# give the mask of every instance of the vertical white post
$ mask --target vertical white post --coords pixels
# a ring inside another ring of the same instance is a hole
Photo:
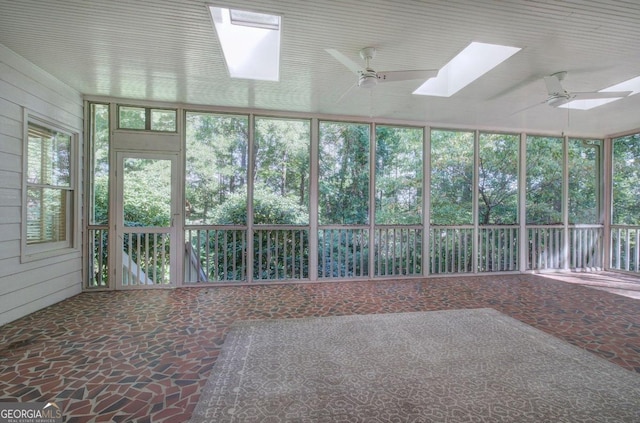
[[[560,256],[561,263],[560,264],[565,271],[569,269],[569,209],[569,140],[568,136],[563,136],[563,169],[562,192],[562,209],[563,223],[562,250]]]
[[[248,153],[248,168],[246,172],[247,178],[247,224],[246,233],[247,245],[245,250],[246,262],[246,275],[247,283],[253,282],[254,264],[253,257],[255,253],[254,248],[253,217],[253,193],[254,189],[255,137],[255,114],[249,114],[249,125]],[[225,231],[225,249],[227,239]],[[225,268],[226,271],[226,263]]]
[[[318,195],[319,173],[319,122],[317,118],[313,118],[311,121],[310,159],[309,194],[309,234],[308,238],[309,246],[309,279],[312,281],[318,281],[318,249],[319,245],[318,238]]]
[[[520,138],[519,165],[518,185],[519,201],[519,258],[519,269],[521,273],[527,270],[528,245],[528,241],[526,225],[526,144],[527,138],[525,133],[521,133]]]
[[[108,240],[107,249],[109,290],[115,290],[117,282],[117,273],[124,275],[122,267],[124,246],[123,241],[118,241],[117,233],[116,229],[119,216],[117,216],[117,204],[120,200],[117,194],[118,178],[118,170],[119,166],[117,155],[113,145],[114,130],[117,126],[117,107],[115,103],[109,103],[109,192],[108,199],[109,203],[108,208],[109,212],[108,217]],[[116,271],[118,265],[120,265],[120,269]]]
[[[422,276],[428,276],[431,261],[430,252],[430,218],[431,190],[431,166],[430,162],[431,152],[431,140],[430,127],[426,126],[423,130],[423,181],[422,210],[422,255],[421,259],[422,265]]]
[[[370,146],[369,157],[369,226],[368,230],[369,234],[369,248],[368,255],[369,259],[368,274],[369,279],[375,277],[375,210],[375,185],[376,181],[375,172],[376,148],[377,144],[376,129],[376,123],[370,123],[370,137],[369,146]]]
[[[472,205],[473,221],[472,256],[472,273],[478,273],[479,250],[478,246],[479,238],[479,218],[478,220],[479,212],[479,165],[480,161],[479,152],[479,132],[477,129],[474,133],[474,143],[473,147],[474,151],[473,162],[473,179]]]
[[[613,205],[612,187],[613,169],[613,141],[610,137],[603,140],[603,154],[601,157],[602,166],[601,191],[602,197],[600,213],[600,223],[603,224],[603,261],[602,266],[603,270],[609,270],[611,267],[611,260],[612,244],[611,229]]]
[[[175,170],[175,175],[173,175],[172,190],[175,190],[175,199],[173,215],[173,232],[172,237],[176,250],[173,255],[175,262],[170,264],[175,278],[175,286],[184,286],[184,281],[185,273],[186,241],[184,225],[185,221],[185,190],[186,158],[186,134],[184,122],[186,118],[186,111],[181,108],[177,108],[176,113],[176,129],[178,133],[181,144],[181,148],[177,155]]]

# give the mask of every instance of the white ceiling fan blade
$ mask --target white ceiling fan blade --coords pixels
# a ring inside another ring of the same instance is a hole
[[[557,76],[552,75],[548,76],[543,77],[548,93],[550,96],[560,94],[565,92],[565,91],[560,82]]]
[[[618,98],[625,97],[631,94],[633,91],[620,91],[618,92],[577,92],[571,93],[571,100],[588,100],[593,99],[614,98]]]
[[[340,52],[334,49],[325,49],[325,51],[331,55],[337,60],[353,72],[357,74],[362,70],[362,66],[358,64]]]
[[[353,84],[352,84],[338,99],[335,103],[337,104],[341,102],[353,88],[357,86],[357,82]]]
[[[438,70],[412,70],[408,71],[393,71],[377,72],[378,82],[382,83],[383,82],[408,81],[406,80],[427,80],[434,77],[438,76]]]

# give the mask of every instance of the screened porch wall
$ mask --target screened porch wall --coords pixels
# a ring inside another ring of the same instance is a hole
[[[84,248],[78,235],[82,229],[78,196],[73,203],[73,248],[65,248],[44,254],[28,257],[26,253],[27,233],[26,227],[28,220],[25,190],[27,171],[25,156],[27,139],[24,132],[31,116],[37,116],[39,120],[81,134],[83,127],[83,101],[81,93],[71,88],[6,47],[0,43],[0,326],[70,297],[81,292],[84,278],[83,253]],[[74,175],[81,181],[80,174],[75,175],[75,171],[80,168],[81,160],[73,160]],[[72,148],[77,149],[83,140],[79,137],[76,144],[75,140]]]
[[[522,134],[436,128],[364,121],[358,122],[274,113],[269,115],[217,110],[177,109],[176,115],[184,132],[180,135],[184,154],[185,212],[179,225],[184,241],[180,262],[183,278],[178,285],[400,278],[479,273],[604,269],[606,243],[604,221],[603,141]],[[88,288],[112,289],[109,268],[109,224],[90,225],[87,231],[93,259]],[[637,272],[638,260],[633,261],[637,232],[624,232],[612,238],[611,262]],[[231,188],[224,191],[212,189],[199,200],[197,188],[210,179]]]

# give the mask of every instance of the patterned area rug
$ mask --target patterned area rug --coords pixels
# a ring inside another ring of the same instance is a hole
[[[640,421],[640,376],[492,309],[475,309],[426,312],[241,322],[232,327],[191,420],[192,423],[209,422],[364,422],[625,422]]]

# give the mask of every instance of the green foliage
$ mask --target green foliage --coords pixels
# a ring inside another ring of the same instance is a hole
[[[601,171],[600,166],[601,145],[599,140],[570,139],[568,144],[569,166],[569,223],[595,224],[600,222],[599,207]]]
[[[254,218],[254,224],[305,224],[307,219],[307,213],[306,209],[297,204],[294,199],[285,197],[285,198],[263,186],[256,187],[253,200]],[[214,220],[220,224],[227,225],[245,225],[247,221],[247,215],[246,192],[239,192],[229,196],[225,202],[216,207],[212,215]]]
[[[289,233],[284,244],[285,234],[269,230],[255,235],[252,253],[254,265],[254,279],[278,279],[296,276],[308,277],[308,234],[304,230],[301,235],[293,236]],[[233,242],[229,237],[230,230],[209,231],[209,238],[203,237],[191,239],[193,250],[199,254],[200,263],[208,263],[210,267],[206,271],[210,280],[232,280],[244,275],[245,257],[242,247],[245,243]],[[308,214],[305,208],[296,203],[295,199],[282,196],[261,185],[254,192],[254,221],[255,225],[266,224],[274,224],[297,225],[306,223]],[[231,195],[213,211],[212,216],[215,221],[223,225],[246,225],[247,213],[246,193],[238,192]],[[238,232],[236,239],[241,240],[243,235]],[[208,261],[207,254],[217,259]]]
[[[155,131],[159,131],[176,132],[176,110],[152,109],[150,111],[150,129]]]
[[[187,204],[187,213],[186,220],[188,224],[219,224],[213,217],[212,213],[215,207],[225,202],[229,195],[246,190],[246,179],[248,163],[248,116],[220,115],[208,113],[195,113],[189,112],[186,116],[186,160],[185,193]]]
[[[93,189],[94,193],[94,220],[95,224],[108,223],[108,201],[109,197],[108,192],[108,175],[95,176]]]
[[[433,130],[431,136],[431,220],[433,225],[460,225],[473,223],[473,148],[474,134],[470,132],[464,132]]]
[[[145,108],[136,107],[118,106],[119,114],[118,118],[119,120],[118,128],[145,130],[146,122]]]
[[[320,224],[367,224],[369,216],[369,150],[370,142],[369,125],[363,124],[328,122],[320,122],[319,202],[319,218]]]
[[[93,153],[92,162],[92,171],[91,176],[93,180],[91,187],[93,191],[92,197],[92,204],[89,205],[90,215],[90,223],[98,225],[108,223],[108,202],[109,154],[110,150],[109,143],[109,109],[108,105],[100,104],[92,104],[93,115],[92,126],[93,131],[92,138]]]
[[[140,159],[127,158],[125,162],[124,169],[123,197],[124,221],[126,226],[160,226],[165,227],[170,225],[171,217],[171,167],[167,165],[167,160]]]
[[[422,215],[422,174],[423,130],[419,128],[405,128],[399,127],[377,126],[376,131],[376,224],[420,224]]]
[[[527,138],[526,163],[526,206],[527,224],[541,225],[562,224],[562,202],[563,142],[562,138],[544,137],[535,137],[531,136]]]
[[[481,133],[479,143],[479,183],[478,187],[479,203],[478,215],[480,224],[516,224],[518,220],[518,178],[519,136],[511,134],[493,134]]]
[[[287,197],[308,208],[309,200],[309,173],[310,151],[310,122],[306,120],[289,120],[270,118],[258,118],[256,122],[255,138],[256,136],[254,172],[256,185],[263,185],[272,191],[278,193],[283,197]]]
[[[319,277],[356,277],[368,275],[369,255],[368,237],[366,231],[362,231],[357,229],[333,230],[322,230],[319,235],[318,266],[318,271]]]
[[[619,138],[613,140],[613,224],[640,225],[640,134],[635,134]]]

